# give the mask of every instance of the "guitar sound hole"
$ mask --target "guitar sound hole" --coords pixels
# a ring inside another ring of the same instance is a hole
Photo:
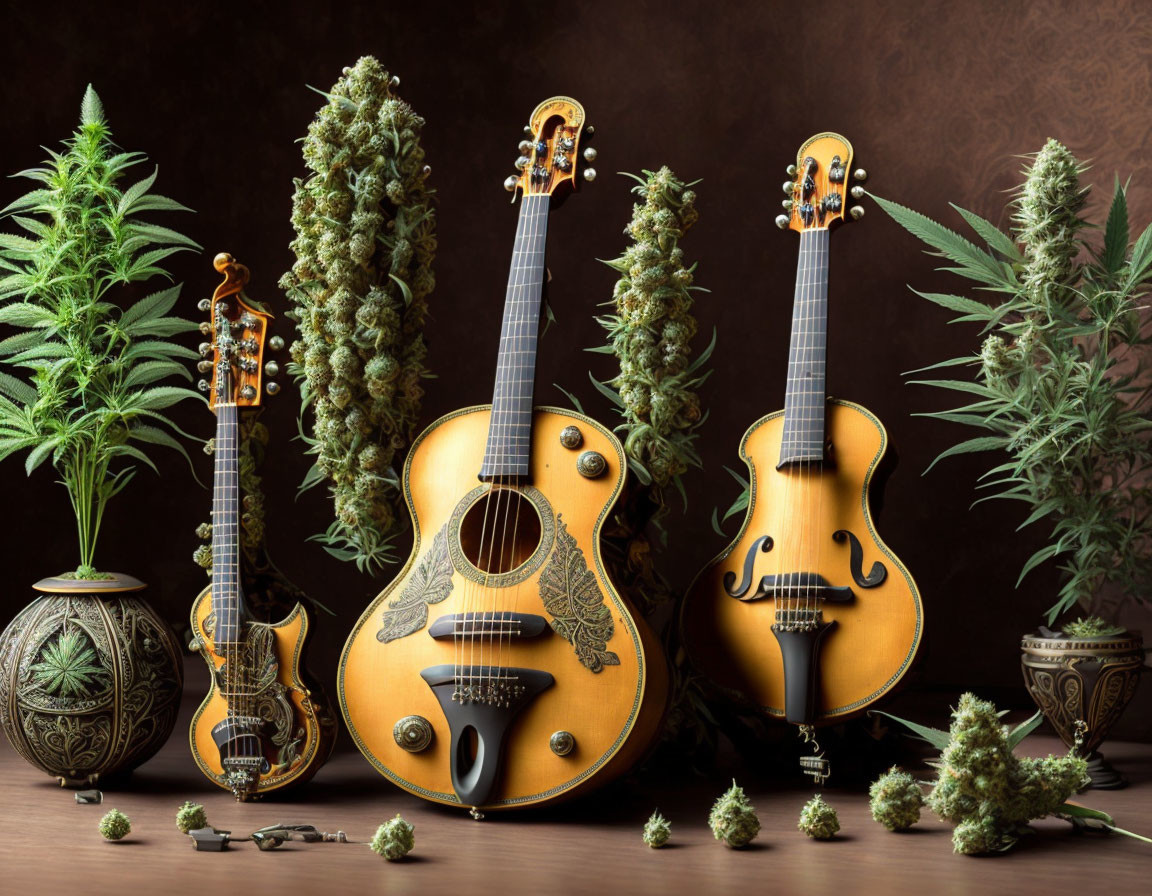
[[[467,560],[483,573],[496,575],[510,572],[525,563],[535,551],[541,540],[541,524],[536,508],[521,492],[512,488],[494,488],[477,500],[466,512],[461,522],[459,533],[461,547]]]

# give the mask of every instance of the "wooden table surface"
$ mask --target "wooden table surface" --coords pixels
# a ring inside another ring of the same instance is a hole
[[[20,759],[0,738],[0,894],[209,894],[213,896],[309,893],[714,894],[986,894],[1123,891],[1147,893],[1152,870],[1152,846],[1114,835],[1075,835],[1064,821],[1036,822],[1037,833],[1008,855],[977,859],[952,854],[950,828],[925,812],[921,824],[909,834],[891,834],[871,820],[863,791],[828,787],[824,796],[838,810],[842,833],[831,842],[812,842],[795,830],[799,810],[812,791],[793,781],[785,785],[747,773],[747,787],[763,824],[760,836],[748,850],[729,850],[713,838],[705,822],[711,803],[728,781],[666,771],[636,776],[572,804],[530,814],[494,815],[481,822],[405,794],[377,775],[354,749],[342,747],[311,784],[284,800],[241,805],[206,781],[193,766],[186,743],[187,726],[200,690],[192,666],[183,712],[175,733],[161,753],[116,789],[105,789],[103,806],[76,804],[72,793]],[[290,843],[264,854],[251,843],[236,843],[222,853],[199,853],[174,825],[176,808],[186,799],[204,803],[211,824],[241,835],[274,822],[310,823],[325,831],[345,830],[350,843]],[[1122,827],[1152,833],[1152,745],[1110,743],[1106,753],[1133,783],[1127,790],[1084,794],[1080,801],[1112,813]],[[388,864],[365,846],[378,824],[399,812],[415,825],[416,848],[407,860]],[[672,821],[672,845],[660,851],[640,843],[642,823],[656,806]],[[130,815],[133,831],[122,843],[105,843],[96,831],[99,817],[113,806]],[[1036,756],[1061,749],[1055,738],[1032,737],[1021,749]]]

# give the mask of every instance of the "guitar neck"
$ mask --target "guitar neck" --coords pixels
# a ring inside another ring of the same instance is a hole
[[[784,422],[779,467],[795,463],[822,463],[824,459],[826,386],[825,382],[826,360],[828,257],[829,230],[824,228],[803,231],[800,237],[800,250],[797,271],[788,370]]]
[[[240,509],[238,461],[238,422],[236,403],[218,403],[216,407],[217,420],[214,455],[215,459],[212,521],[212,605],[215,621],[214,640],[218,643],[239,642],[244,610],[239,578],[239,531]]]
[[[531,430],[534,380],[545,265],[545,251],[549,195],[525,195],[522,200],[506,295],[489,432],[480,476],[481,480],[524,481],[529,475]]]

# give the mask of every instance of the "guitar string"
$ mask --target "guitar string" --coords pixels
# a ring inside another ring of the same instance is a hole
[[[802,303],[806,248],[804,236],[807,231],[802,230],[798,257],[785,402],[782,453],[781,460],[785,461],[784,472],[785,477],[784,516],[781,531],[784,541],[781,547],[781,571],[777,580],[778,593],[782,594],[784,610],[781,620],[786,629],[794,619],[799,608],[799,599],[795,589],[795,572],[800,560],[800,555],[797,506],[802,489],[798,459],[794,458],[799,444],[796,434],[798,397],[795,385],[801,361],[800,344],[803,309]]]
[[[829,232],[826,228],[819,236],[816,274],[818,278],[817,295],[817,323],[822,329],[815,335],[820,349],[818,362],[821,367],[820,388],[815,398],[818,410],[817,415],[820,425],[818,436],[820,454],[819,475],[820,479],[816,500],[818,533],[817,537],[816,570],[823,569],[823,555],[826,548],[826,541],[830,534],[826,530],[823,519],[825,491],[830,487],[824,465],[825,459],[824,448],[827,437],[826,417],[827,409],[826,367],[828,315],[828,282]],[[829,187],[825,177],[825,189]],[[818,606],[819,594],[815,602]]]

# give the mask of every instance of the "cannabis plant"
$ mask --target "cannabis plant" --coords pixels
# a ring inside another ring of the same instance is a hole
[[[161,411],[197,393],[183,387],[155,384],[172,376],[192,377],[182,360],[197,358],[196,352],[167,340],[173,335],[196,329],[196,323],[169,315],[180,295],[179,284],[118,306],[111,301],[117,288],[158,278],[171,279],[161,263],[178,251],[200,247],[175,231],[141,220],[144,212],[188,211],[182,204],[150,192],[156,172],[126,187],[122,182],[128,169],[145,161],[143,153],[122,151],[114,144],[99,98],[90,85],[82,101],[80,126],[42,166],[18,173],[39,186],[0,211],[25,233],[0,236],[0,322],[18,331],[0,342],[0,426],[0,459],[25,450],[27,474],[50,461],[68,491],[77,520],[79,543],[78,579],[95,576],[94,551],[108,500],[127,485],[135,469],[126,462],[137,461],[156,469],[143,448],[153,445],[168,446],[188,456],[173,434],[180,431]]]
[[[1025,562],[1019,579],[1044,561],[1057,560],[1064,575],[1057,600],[1048,613],[1049,624],[1076,604],[1095,610],[1104,602],[1104,589],[1121,593],[1120,600],[1146,601],[1152,579],[1152,498],[1149,405],[1142,352],[1152,340],[1142,325],[1146,286],[1152,274],[1152,226],[1131,245],[1126,190],[1117,180],[1101,243],[1088,240],[1091,228],[1081,216],[1089,190],[1079,181],[1085,167],[1058,141],[1050,140],[1026,168],[1024,182],[1013,202],[1013,227],[1007,234],[972,212],[954,206],[984,244],[983,248],[903,205],[877,198],[884,211],[946,261],[944,269],[973,282],[986,298],[918,292],[924,298],[958,314],[954,322],[980,323],[984,337],[979,351],[922,369],[968,368],[965,378],[913,380],[967,397],[968,404],[926,416],[979,429],[987,433],[949,447],[933,462],[962,453],[993,451],[1008,455],[981,477],[990,497],[1024,502],[1029,512],[1019,528],[1044,520],[1050,527],[1048,541]]]
[[[424,121],[393,92],[398,83],[373,57],[363,57],[336,82],[302,144],[309,177],[296,180],[291,221],[298,235],[291,245],[297,261],[279,282],[293,303],[299,336],[292,346],[292,372],[301,388],[302,414],[312,410],[312,432],[303,437],[317,460],[302,484],[302,491],[326,482],[334,502],[335,521],[317,538],[331,554],[370,571],[395,558],[390,546],[401,523],[398,467],[411,440],[419,416],[426,349],[422,335],[433,278],[431,267],[436,247],[433,194],[426,183],[428,171],[419,140]]]

